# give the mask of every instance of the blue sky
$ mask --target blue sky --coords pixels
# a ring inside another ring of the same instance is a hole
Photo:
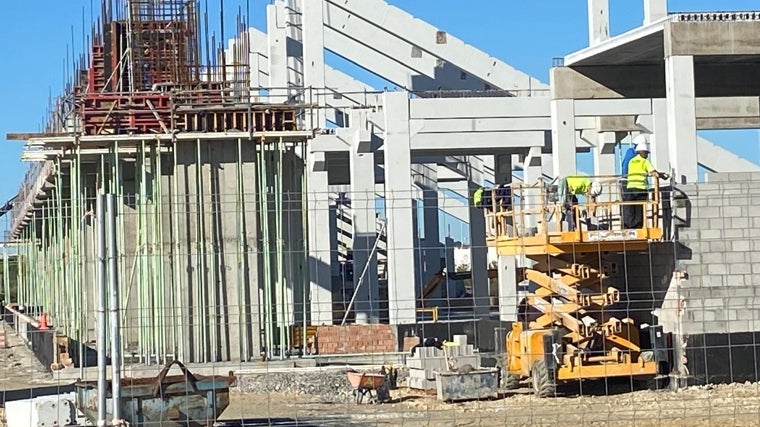
[[[390,0],[391,3],[508,63],[514,67],[545,81],[553,59],[587,46],[586,0],[511,1],[499,0],[482,0],[474,3],[457,0]],[[79,52],[82,48],[83,14],[89,35],[90,5],[94,2],[97,11],[100,0],[31,1],[7,1],[0,16],[0,55],[3,59],[0,69],[0,93],[5,101],[0,104],[0,140],[9,132],[37,131],[45,111],[49,93],[57,94],[61,90],[67,47],[72,45],[72,29],[75,49]],[[0,200],[14,195],[28,165],[19,162],[22,142],[4,141],[0,148],[0,169],[3,173],[0,183]],[[751,161],[760,162],[760,140],[757,130],[732,132],[711,132],[705,136]],[[614,36],[639,25],[643,19],[643,2],[639,0],[610,0],[611,31]],[[669,11],[732,10],[752,10],[758,8],[756,0],[670,0]],[[270,0],[224,0],[227,35],[233,27],[238,8],[251,7],[250,25],[265,29],[265,6]],[[212,26],[218,21],[220,0],[209,0],[209,13]],[[329,56],[327,61],[352,73],[355,68]],[[357,71],[357,76],[379,86],[382,82],[366,73]]]

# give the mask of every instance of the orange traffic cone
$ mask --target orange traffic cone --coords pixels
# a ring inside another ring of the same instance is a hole
[[[39,318],[39,328],[40,330],[44,330],[49,329],[49,326],[47,322],[47,316],[45,312],[42,312]]]

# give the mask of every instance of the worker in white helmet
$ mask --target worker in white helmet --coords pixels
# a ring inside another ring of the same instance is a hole
[[[650,151],[648,139],[646,135],[640,134],[634,138],[636,155],[628,162],[628,173],[626,179],[626,186],[624,194],[624,200],[629,202],[638,201],[646,201],[648,198],[648,176],[657,176],[661,179],[669,179],[669,175],[657,171],[651,162],[648,158]],[[623,217],[624,228],[629,229],[635,229],[642,228],[644,224],[644,212],[643,205],[624,206]]]

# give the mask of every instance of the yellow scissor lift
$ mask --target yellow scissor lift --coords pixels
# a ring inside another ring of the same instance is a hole
[[[499,255],[523,256],[532,261],[532,267],[525,269],[525,279],[533,283],[536,288],[523,301],[541,315],[529,322],[515,321],[506,341],[506,384],[508,388],[516,387],[521,378],[531,377],[535,395],[543,397],[555,394],[557,382],[614,377],[634,377],[645,380],[654,378],[667,357],[661,327],[650,327],[651,349],[640,348],[639,329],[630,318],[616,318],[604,311],[620,300],[620,291],[610,283],[609,276],[617,271],[616,265],[603,259],[604,252],[644,251],[651,241],[661,240],[663,234],[660,222],[660,191],[658,178],[653,177],[653,189],[647,201],[623,202],[620,196],[620,176],[591,177],[603,185],[602,201],[595,203],[582,200],[570,209],[578,226],[572,231],[563,226],[564,202],[557,199],[556,187],[542,183],[530,186],[519,184],[511,184],[511,206],[500,206],[496,194],[492,194],[492,206],[485,209],[488,245],[496,248]],[[621,212],[624,205],[644,208],[644,226],[640,229],[624,229]],[[584,213],[596,220],[596,224],[584,220]]]

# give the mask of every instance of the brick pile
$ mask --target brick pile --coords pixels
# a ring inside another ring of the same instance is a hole
[[[6,331],[4,326],[1,322],[0,325],[0,349],[3,349],[8,348],[8,344],[7,340]]]
[[[316,336],[316,341],[318,354],[327,355],[367,353],[377,353],[396,352],[398,347],[396,335],[392,326],[381,324],[369,324],[365,325],[353,325],[341,326],[329,325],[317,327]]]

